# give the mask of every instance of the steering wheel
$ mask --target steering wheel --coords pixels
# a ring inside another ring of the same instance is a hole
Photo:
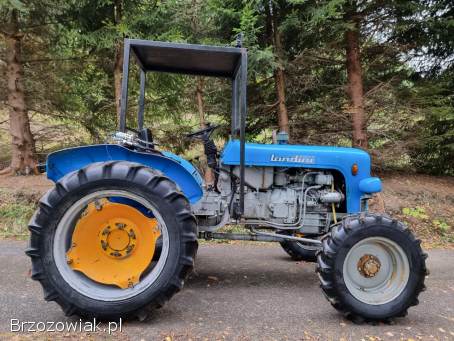
[[[219,127],[221,125],[212,125],[209,123],[207,123],[207,127],[194,132],[186,135],[187,138],[199,138],[204,139],[209,138],[213,131]]]

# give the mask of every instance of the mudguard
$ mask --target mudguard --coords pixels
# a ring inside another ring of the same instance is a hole
[[[92,145],[65,149],[49,154],[46,164],[47,176],[50,180],[56,182],[62,177],[71,172],[82,168],[91,163],[115,160],[121,160],[139,163],[158,170],[175,182],[191,203],[192,204],[196,203],[202,196],[203,192],[202,187],[203,181],[199,173],[194,166],[187,161],[169,152],[155,153],[157,154],[143,153],[130,150],[122,146],[113,144],[103,144],[99,145]]]

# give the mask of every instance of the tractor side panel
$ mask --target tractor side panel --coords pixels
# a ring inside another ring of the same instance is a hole
[[[370,158],[369,154],[359,149],[338,147],[322,146],[291,145],[283,144],[268,144],[246,143],[245,148],[245,163],[246,167],[250,166],[275,167],[297,167],[315,169],[337,170],[342,174],[345,180],[347,208],[348,213],[356,213],[361,211],[361,197],[365,194],[381,191],[381,183],[379,179],[370,177]],[[237,140],[232,140],[227,143],[221,155],[221,162],[225,165],[239,165],[240,161],[240,142]],[[353,164],[358,164],[358,174],[352,175],[352,168]]]
[[[133,151],[119,145],[107,144],[103,145],[92,145],[66,149],[55,152],[49,155],[47,159],[47,177],[51,180],[55,182],[70,172],[80,169],[92,163],[109,161],[114,160],[121,160],[139,163],[160,171],[176,183],[192,205],[202,197],[203,192],[202,188],[203,182],[201,177],[197,170],[187,161],[171,153],[167,152],[160,154],[152,154]]]

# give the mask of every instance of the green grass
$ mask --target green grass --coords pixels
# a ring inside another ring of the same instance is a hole
[[[28,237],[29,233],[27,226],[28,222],[32,216],[36,208],[36,201],[31,198],[24,199],[23,193],[14,193],[0,192],[0,238],[13,238],[24,239]]]

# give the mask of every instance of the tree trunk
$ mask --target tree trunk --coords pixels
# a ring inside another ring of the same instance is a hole
[[[203,80],[200,76],[197,81],[196,94],[197,105],[199,116],[199,120],[201,130],[202,129],[206,128],[205,116],[204,113],[203,92]]]
[[[7,34],[5,35],[7,48],[6,51],[6,57],[7,69],[6,73],[7,81],[7,100],[9,111],[10,132],[12,140],[12,157],[11,164],[8,171],[15,174],[26,174],[37,173],[36,167],[37,163],[35,153],[35,142],[30,127],[30,123],[26,106],[23,83],[23,65],[21,61],[21,47],[23,35],[19,30],[19,23],[17,10],[12,10],[11,20]]]
[[[285,82],[285,76],[283,64],[284,60],[284,53],[282,45],[281,35],[278,28],[277,13],[276,14],[277,9],[274,7],[272,2],[270,0],[268,10],[269,21],[271,30],[272,39],[270,39],[272,42],[277,60],[278,66],[274,73],[275,83],[276,92],[278,101],[278,118],[279,132],[284,132],[289,133],[289,123],[287,107],[286,103]]]
[[[275,71],[275,76],[276,88],[278,99],[278,116],[279,132],[284,132],[289,133],[289,122],[287,108],[286,104],[285,83],[285,76],[284,71],[281,67],[277,67],[279,68]]]
[[[197,81],[196,93],[196,97],[197,105],[199,116],[199,120],[200,128],[203,129],[207,127],[205,119],[204,109],[203,94],[203,78],[199,77]],[[204,168],[204,174],[205,184],[208,186],[212,186],[214,183],[214,178],[213,174],[212,169],[208,167],[205,163]]]
[[[115,103],[117,119],[117,127],[118,129],[120,124],[121,106],[121,93],[122,75],[123,53],[123,45],[122,41],[118,41],[115,46],[114,65],[114,85]],[[122,19],[122,15],[123,9],[121,0],[116,0],[114,7],[114,21],[115,25],[121,24]]]
[[[346,65],[348,81],[348,86],[347,90],[350,102],[349,109],[352,119],[352,145],[356,147],[367,149],[368,145],[366,130],[366,119],[364,109],[363,82],[362,75],[362,70],[360,58],[360,47],[359,43],[360,27],[360,18],[356,15],[350,15],[350,20],[353,20],[354,28],[345,32],[346,59]]]

